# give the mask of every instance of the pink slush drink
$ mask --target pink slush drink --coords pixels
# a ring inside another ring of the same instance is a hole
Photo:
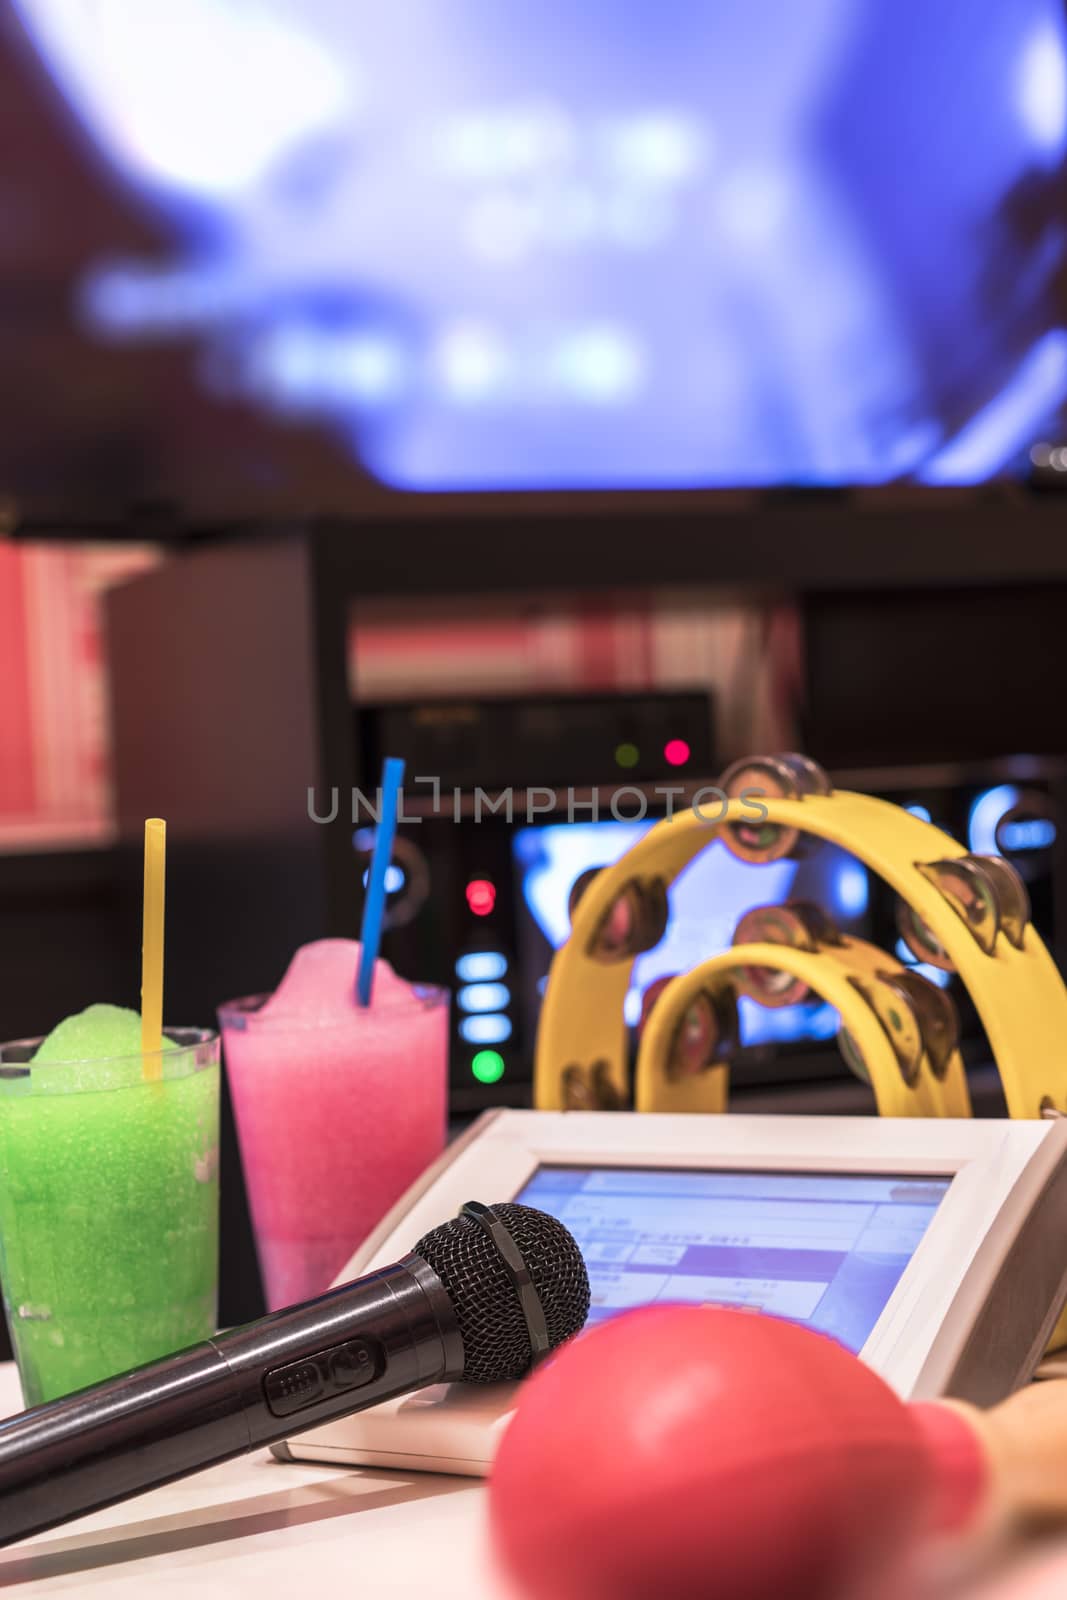
[[[449,1016],[446,991],[409,986],[383,960],[376,963],[372,1005],[361,1009],[354,996],[360,944],[345,940],[322,940],[299,949],[275,994],[228,1003],[218,1013],[260,1263],[269,1307],[273,1310],[308,1299],[329,1287],[363,1239],[442,1149],[445,1137]]]

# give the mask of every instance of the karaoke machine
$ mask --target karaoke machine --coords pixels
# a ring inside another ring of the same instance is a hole
[[[715,765],[713,706],[706,690],[437,702],[361,708],[358,733],[364,771],[378,771],[384,754],[404,757],[407,776],[390,874],[384,952],[402,975],[447,986],[453,993],[452,1107],[461,1112],[502,1104],[530,1103],[536,1021],[550,954],[566,937],[568,890],[581,872],[614,859],[649,825],[706,783]],[[354,841],[364,883],[374,840],[373,794],[362,818],[353,803]],[[543,846],[551,853],[539,863],[536,852]]]
[[[404,753],[422,785],[408,785],[390,876],[386,953],[403,975],[443,984],[453,991],[452,1105],[456,1111],[530,1103],[537,1022],[551,955],[569,936],[572,893],[588,874],[619,859],[657,820],[690,805],[715,803],[707,697],[664,695],[635,700],[407,707],[364,712],[366,749]],[[798,899],[824,906],[840,929],[916,962],[899,937],[893,893],[858,861],[831,845],[805,841],[796,854],[766,866],[748,865],[714,844],[671,888],[668,935],[636,962],[623,1015],[636,1030],[647,988],[728,948],[743,916],[756,907]],[[1029,890],[1035,927],[1063,964],[1056,938],[1067,922],[1057,906],[1064,887],[1056,818],[1066,771],[1048,760],[1020,759],[963,766],[834,773],[839,785],[884,797],[932,821],[977,854],[1001,853],[1017,867]],[[838,1013],[824,1001],[768,1008],[741,1001],[742,1048],[733,1059],[735,1090],[848,1079],[837,1045]],[[931,968],[927,975],[952,988],[960,1013],[966,1064],[979,1065],[987,1052],[976,1012],[956,979]],[[375,838],[372,822],[355,829],[356,852],[368,857]]]

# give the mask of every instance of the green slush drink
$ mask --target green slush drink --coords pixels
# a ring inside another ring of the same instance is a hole
[[[59,1026],[47,1039],[0,1046],[0,1281],[26,1405],[58,1397],[201,1340],[215,1331],[217,1281],[219,1048],[216,1034],[198,1030],[168,1030],[159,1057],[160,1081],[145,1081],[138,1014],[96,1005]]]

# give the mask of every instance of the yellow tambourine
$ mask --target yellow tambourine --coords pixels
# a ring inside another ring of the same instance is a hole
[[[803,949],[776,942],[741,943],[666,984],[656,998],[641,1035],[635,1075],[635,1110],[663,1112],[723,1112],[727,1109],[729,1060],[738,1036],[736,1001],[741,994],[774,1004],[792,1004],[813,994],[835,1007],[841,1019],[843,1050],[852,1069],[872,1085],[879,1115],[900,1117],[971,1116],[971,1102],[957,1040],[954,1006],[944,993],[863,941],[842,939],[839,944]],[[777,986],[778,999],[770,997],[770,985]]]
[[[542,1109],[621,1106],[629,1102],[628,1038],[622,1009],[636,956],[660,943],[668,921],[667,887],[715,839],[749,862],[774,861],[791,852],[804,834],[844,848],[887,882],[900,898],[902,935],[918,958],[958,972],[979,1015],[1000,1073],[1010,1114],[1024,1119],[1067,1108],[1067,991],[1045,946],[1031,925],[1026,890],[1011,867],[999,857],[973,856],[942,831],[890,803],[851,792],[834,793],[818,768],[801,756],[756,759],[733,768],[721,781],[729,799],[676,815],[652,828],[618,863],[597,873],[574,908],[571,937],[552,962],[540,1023],[535,1064],[535,1103]],[[893,957],[845,940],[850,952],[822,948],[808,961],[789,968],[783,947],[771,946],[767,968],[793,972],[837,1007],[852,1038],[865,1040],[864,1062],[880,1103],[899,1105],[902,1092],[893,1078],[883,1043],[867,1025],[878,1013],[877,977],[894,969]],[[646,1026],[642,1057],[664,1047],[676,1002],[656,1020],[670,988],[660,998]],[[965,1114],[957,1067],[953,1063],[940,1103],[926,1114]],[[658,1090],[641,1089],[648,1109],[678,1109],[679,1090],[661,1081]],[[722,1061],[709,1063],[708,1104],[727,1091]],[[713,977],[745,963],[736,948],[712,963]],[[864,996],[864,962],[875,965]],[[726,986],[715,981],[708,991],[713,1000]],[[868,1006],[864,1015],[853,1004],[857,997]],[[919,1114],[915,1100],[905,1100],[911,1114]]]

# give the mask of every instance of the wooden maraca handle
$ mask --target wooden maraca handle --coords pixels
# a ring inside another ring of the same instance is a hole
[[[1027,1522],[1067,1522],[1067,1380],[1033,1384],[987,1412],[952,1401],[951,1409],[964,1417],[980,1441],[990,1469],[991,1511],[1009,1519]]]

